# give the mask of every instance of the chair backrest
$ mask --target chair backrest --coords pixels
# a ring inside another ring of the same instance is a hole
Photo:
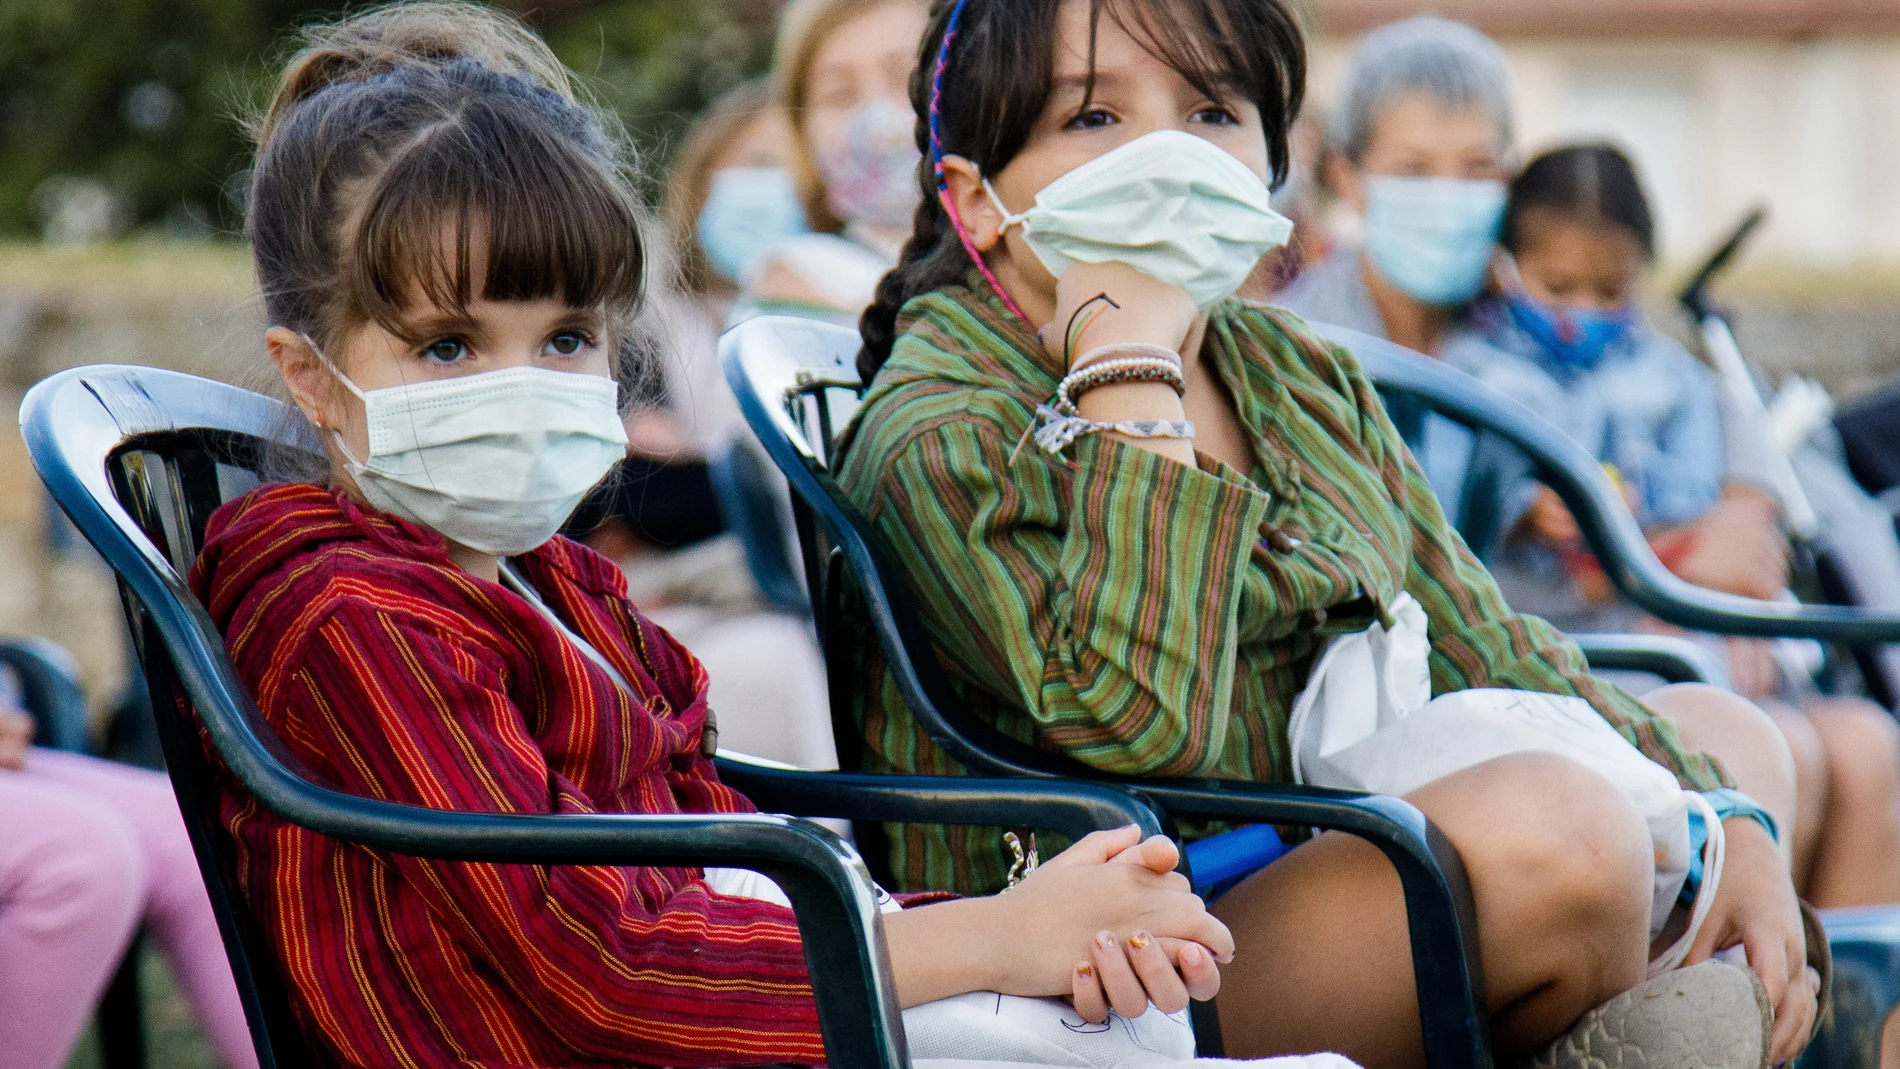
[[[166,628],[222,654],[222,638],[180,579],[189,569],[210,514],[226,497],[254,484],[260,449],[279,423],[281,405],[254,394],[187,376],[133,368],[94,368],[64,374],[37,387],[23,408],[23,424],[35,461],[57,499],[120,576],[122,584],[159,587],[125,603],[146,677],[165,758],[224,940],[262,1066],[278,1069],[315,1065],[290,1010],[285,983],[236,883],[233,846],[216,822],[216,793],[211,765],[188,718],[182,670],[200,675],[200,688],[228,695],[231,709],[248,707],[249,699],[224,658],[191,658],[183,665],[167,651]]]
[[[1737,635],[1810,638],[1852,645],[1900,641],[1900,612],[1829,605],[1782,604],[1733,596],[1690,585],[1669,572],[1654,555],[1633,515],[1594,457],[1555,426],[1513,398],[1438,361],[1384,339],[1330,324],[1310,323],[1318,334],[1350,350],[1382,393],[1402,393],[1421,399],[1432,410],[1472,429],[1487,432],[1525,454],[1539,479],[1558,494],[1580,525],[1586,542],[1620,592],[1640,607],[1669,622],[1694,630]]]
[[[27,636],[0,639],[0,662],[15,673],[20,686],[20,702],[34,722],[34,744],[48,748],[73,752],[91,751],[86,700],[78,682],[78,669],[69,652],[51,640]]]
[[[886,662],[914,718],[935,743],[976,775],[1022,776],[1095,775],[1077,762],[1023,744],[970,715],[954,697],[898,574],[877,542],[869,524],[834,481],[828,463],[836,437],[854,413],[863,388],[855,366],[859,337],[849,328],[788,316],[759,316],[731,328],[721,340],[721,364],[749,425],[793,489],[795,517],[819,633],[831,679],[832,706],[842,765],[859,767],[859,730],[851,720],[853,696],[846,642],[832,640],[844,623],[852,597],[876,631]]]
[[[204,740],[214,746],[226,770],[267,809],[293,825],[374,849],[435,859],[550,865],[721,865],[751,868],[774,880],[794,903],[830,1064],[844,1069],[901,1069],[907,1058],[874,888],[856,854],[827,830],[806,820],[770,814],[496,814],[428,809],[345,794],[313,783],[268,727],[225,652],[222,636],[182,579],[195,559],[209,516],[222,502],[257,484],[268,450],[302,450],[315,461],[314,436],[277,401],[177,372],[104,365],[62,372],[35,385],[22,404],[21,423],[30,458],[55,500],[115,571],[148,681],[173,784],[217,915],[263,1069],[310,1066],[315,1058],[291,1013],[287,986],[237,887],[230,843],[215,821],[217,799]]]

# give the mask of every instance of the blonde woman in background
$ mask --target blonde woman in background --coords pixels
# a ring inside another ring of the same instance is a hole
[[[782,242],[768,254],[753,283],[741,297],[737,315],[760,310],[789,311],[851,324],[872,300],[877,282],[893,264],[910,230],[920,195],[914,114],[906,93],[928,13],[922,0],[794,0],[783,10],[772,78],[790,127],[788,162],[814,233]]]

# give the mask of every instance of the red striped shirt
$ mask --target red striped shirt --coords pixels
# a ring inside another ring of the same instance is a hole
[[[704,670],[689,652],[633,609],[617,567],[561,537],[516,562],[561,619],[605,656],[638,693],[637,702],[521,598],[450,563],[443,538],[311,485],[268,485],[225,505],[211,520],[193,580],[267,720],[311,776],[350,793],[439,809],[502,813],[751,812],[747,799],[720,784],[697,748],[707,712]],[[338,1063],[363,1067],[820,1064],[824,1057],[798,933],[789,909],[710,893],[696,869],[501,865],[427,861],[344,844],[276,819],[226,777],[220,817],[237,844],[239,878],[290,982],[296,1013]]]

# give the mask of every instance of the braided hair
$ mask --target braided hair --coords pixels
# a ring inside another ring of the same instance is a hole
[[[859,373],[868,382],[891,356],[901,308],[916,296],[962,283],[973,266],[987,271],[946,207],[940,161],[946,153],[968,159],[987,176],[997,174],[1023,149],[1046,105],[1053,80],[1058,16],[1064,0],[936,0],[908,93],[918,118],[916,137],[923,154],[918,177],[925,194],[897,264],[879,283],[874,301],[860,317]],[[1288,167],[1287,133],[1300,107],[1306,75],[1306,43],[1286,0],[1089,0],[1092,35],[1104,14],[1211,99],[1238,96],[1256,103],[1265,126],[1273,182],[1283,180]]]

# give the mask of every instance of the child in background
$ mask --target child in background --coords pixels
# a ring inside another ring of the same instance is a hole
[[[745,532],[728,527],[713,474],[727,450],[750,448],[751,437],[719,367],[716,342],[739,293],[773,245],[806,231],[803,204],[787,166],[788,124],[762,80],[728,90],[687,132],[666,182],[665,215],[669,244],[679,264],[679,286],[649,285],[642,318],[659,326],[652,362],[661,373],[660,389],[628,415],[629,457],[618,472],[585,501],[564,530],[622,566],[632,597],[708,666],[712,702],[722,713],[723,745],[740,752],[809,768],[835,769],[837,762],[822,660],[809,620],[769,601],[750,568]]]
[[[1561,426],[1611,470],[1663,563],[1695,585],[1762,600],[1782,597],[1788,578],[1786,548],[1772,498],[1728,474],[1712,373],[1681,346],[1647,322],[1640,309],[1641,287],[1655,255],[1653,219],[1634,167],[1624,154],[1608,144],[1562,147],[1539,156],[1513,181],[1503,226],[1499,292],[1478,307],[1475,317],[1487,341],[1505,357],[1476,373]],[[1730,642],[1735,685],[1773,714],[1796,755],[1801,808],[1793,844],[1797,884],[1817,906],[1844,906],[1900,900],[1900,733],[1885,712],[1859,699],[1814,699],[1800,712],[1776,698],[1776,673],[1761,641]],[[1623,630],[1656,624],[1621,604],[1582,542],[1579,528],[1553,491],[1527,479],[1508,485],[1500,510],[1508,534],[1492,567],[1511,605],[1574,630]]]

